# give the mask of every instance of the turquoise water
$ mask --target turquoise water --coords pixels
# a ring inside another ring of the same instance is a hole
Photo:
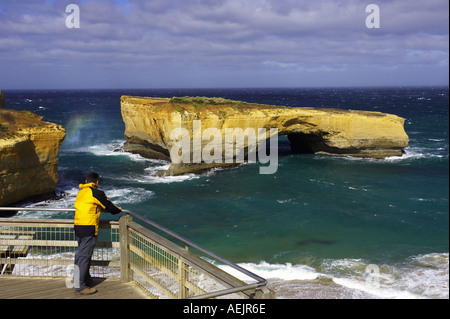
[[[32,204],[71,208],[79,184],[89,170],[98,171],[102,176],[101,187],[114,202],[123,207],[145,216],[215,252],[264,276],[281,279],[281,291],[290,290],[289,296],[297,297],[295,281],[330,279],[339,286],[354,292],[353,297],[370,298],[423,297],[448,298],[449,194],[448,88],[238,89],[179,90],[6,91],[7,107],[30,110],[50,121],[62,124],[68,132],[60,153],[60,180],[57,191],[61,197],[52,201]],[[168,163],[146,159],[122,151],[124,127],[120,112],[120,98],[123,94],[145,96],[215,96],[252,102],[300,107],[307,106],[370,110],[392,113],[405,118],[405,129],[411,140],[403,157],[374,160],[290,153],[288,138],[279,137],[279,166],[275,175],[259,175],[259,163],[247,164],[237,168],[216,170],[199,176],[157,177],[156,173],[168,167]],[[382,285],[375,289],[364,287],[365,269],[370,264],[378,265],[382,273]],[[49,218],[72,218],[61,213],[25,213],[18,216]]]

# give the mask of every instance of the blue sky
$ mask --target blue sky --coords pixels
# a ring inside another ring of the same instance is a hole
[[[340,0],[73,0],[0,0],[0,89],[131,88],[196,88],[219,87],[295,87],[448,85],[449,69],[449,0]],[[380,11],[380,28],[366,28],[366,6],[371,3],[377,4]],[[77,4],[80,9],[80,28],[66,28],[67,4]]]

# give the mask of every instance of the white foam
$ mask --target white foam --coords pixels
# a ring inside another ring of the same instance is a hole
[[[14,218],[41,218],[45,219],[58,218],[73,217],[73,212],[65,212],[45,211],[46,208],[73,209],[77,194],[79,190],[78,186],[64,191],[64,195],[57,199],[50,200],[27,204],[23,207],[36,208],[42,208],[42,211],[21,211],[16,214]],[[111,201],[118,206],[129,204],[135,204],[143,202],[151,198],[154,194],[154,192],[143,188],[138,187],[110,188],[107,187],[102,189]]]
[[[311,267],[304,265],[292,265],[291,263],[281,264],[270,264],[263,261],[258,264],[250,263],[243,263],[237,264],[245,269],[262,277],[268,279],[280,279],[289,281],[294,280],[312,280],[317,278],[319,274]],[[244,281],[248,281],[249,277],[237,270],[229,266],[225,265],[221,265],[218,267],[238,278]]]
[[[85,145],[72,148],[69,148],[68,151],[71,152],[91,153],[92,155],[101,156],[126,156],[135,161],[153,161],[155,160],[145,158],[139,155],[124,151],[123,148],[124,140],[113,140],[109,142],[91,145]]]
[[[288,198],[290,199],[281,200],[281,199],[276,201],[279,203],[282,204],[289,203],[296,200],[294,199],[296,198]]]
[[[47,200],[39,202],[25,204],[23,207],[36,208],[42,208],[44,211],[19,211],[13,218],[28,218],[32,219],[34,218],[39,219],[64,218],[68,216],[73,217],[73,212],[65,212],[45,211],[46,208],[65,209],[73,209],[76,196],[79,190],[78,187],[75,187],[64,191],[64,194],[60,198],[56,199]]]
[[[358,157],[346,156],[338,157],[344,159],[351,161],[364,162],[372,162],[376,163],[381,162],[398,162],[418,159],[431,158],[442,158],[445,156],[441,154],[435,154],[431,151],[441,150],[443,149],[432,149],[432,150],[424,148],[416,147],[408,147],[404,149],[404,153],[400,156],[392,156],[381,159],[377,159]]]
[[[319,289],[327,289],[327,285],[320,284],[321,280],[329,280],[346,291],[351,291],[354,298],[410,299],[438,298],[443,299],[449,298],[449,253],[438,254],[436,253],[411,257],[408,263],[397,265],[379,265],[376,280],[371,280],[370,275],[367,271],[369,264],[361,259],[350,259],[324,260],[318,269],[305,265],[288,263],[284,264],[271,264],[266,262],[254,263],[239,263],[238,265],[268,280],[276,283],[280,297],[286,296],[295,297],[305,288],[305,283],[310,288],[314,286],[314,281]],[[219,268],[248,283],[253,282],[251,278],[227,265],[219,265]]]
[[[433,253],[431,254],[420,255],[411,258],[411,266],[401,270],[400,282],[405,289],[430,298],[449,298],[449,253]]]
[[[403,291],[392,288],[386,288],[379,286],[369,284],[365,281],[353,279],[343,278],[333,278],[333,282],[337,284],[353,290],[361,291],[379,298],[388,299],[418,299],[422,296],[411,293],[407,291]]]
[[[119,141],[113,141],[109,143],[99,144],[88,146],[82,149],[79,149],[80,151],[83,150],[91,153],[98,156],[113,156],[122,155],[125,153],[119,150],[122,145],[123,144]]]
[[[366,270],[369,265],[362,260],[358,259],[346,259],[336,260],[329,263],[323,268],[324,272],[331,276],[334,282],[347,288],[364,292],[378,298],[399,299],[424,298],[449,298],[449,279],[448,253],[439,254],[434,253],[432,254],[421,255],[412,257],[409,262],[399,265],[377,265],[379,272],[376,276],[376,284],[367,280],[369,275]]]
[[[173,183],[182,182],[187,180],[198,179],[199,175],[189,174],[177,176],[157,176],[158,173],[166,170],[170,167],[170,163],[163,162],[165,163],[153,163],[153,165],[146,168],[144,170],[146,174],[136,177],[135,181],[142,183],[156,184],[157,183]]]
[[[74,149],[70,149],[70,152],[88,152],[98,156],[126,156],[131,160],[136,162],[149,163],[148,167],[144,169],[144,174],[130,177],[126,176],[119,177],[119,180],[123,180],[146,184],[171,183],[176,183],[199,178],[199,175],[190,174],[175,176],[158,176],[157,174],[168,169],[171,165],[167,161],[154,159],[149,159],[133,153],[127,152],[122,149],[123,141],[119,140],[113,140],[111,142],[76,148]]]
[[[443,156],[444,155],[430,153],[430,150],[424,149],[425,148],[413,147],[408,147],[404,149],[404,154],[401,156],[394,156],[385,158],[384,161],[391,162],[401,161],[414,159],[433,158],[442,158]]]
[[[73,148],[70,149],[70,152],[87,152],[97,156],[127,156],[136,161],[147,161],[148,159],[136,154],[126,152],[122,149],[124,142],[121,140],[113,140],[109,142],[91,145]]]
[[[147,190],[143,188],[113,188],[111,189],[105,189],[105,192],[110,200],[114,203],[118,205],[129,204],[134,204],[142,202],[147,200],[151,198],[154,194],[154,192]]]

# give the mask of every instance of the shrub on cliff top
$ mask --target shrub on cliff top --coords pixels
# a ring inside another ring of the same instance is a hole
[[[255,103],[249,103],[241,101],[230,100],[218,97],[195,97],[185,96],[183,97],[175,97],[171,98],[170,103],[188,104],[192,104],[196,109],[201,109],[207,106],[216,105],[225,105],[233,107],[240,110],[243,109],[264,107],[265,108],[285,108],[285,106],[268,105]]]
[[[3,108],[5,105],[5,98],[2,92],[2,90],[0,90],[0,108]]]
[[[6,125],[0,124],[0,138],[8,138],[13,137],[15,136],[15,132],[8,129],[8,127]]]
[[[213,98],[206,97],[202,97],[196,96],[198,97],[192,97],[186,96],[184,97],[174,97],[169,101],[172,103],[181,103],[202,104],[210,104],[214,105],[221,104],[226,104],[243,103],[241,102],[228,100],[223,98],[211,97]]]

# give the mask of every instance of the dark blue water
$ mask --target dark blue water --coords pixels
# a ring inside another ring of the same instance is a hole
[[[94,170],[102,174],[101,187],[114,202],[123,207],[148,217],[211,250],[266,276],[280,278],[287,282],[325,277],[344,287],[375,297],[417,297],[448,298],[449,194],[449,106],[448,87],[434,88],[239,89],[92,90],[50,91],[4,91],[8,108],[29,110],[65,127],[67,135],[60,152],[60,180],[57,191],[64,197],[44,204],[49,206],[70,207],[86,172]],[[180,96],[206,96],[293,107],[328,107],[386,112],[405,118],[405,129],[410,138],[410,144],[402,158],[394,157],[382,160],[358,159],[291,153],[287,139],[280,136],[279,168],[274,175],[259,175],[259,164],[247,164],[235,169],[218,170],[199,176],[157,177],[155,173],[167,167],[167,163],[144,158],[119,151],[123,143],[124,126],[120,111],[120,95],[165,97]],[[382,285],[375,290],[360,286],[368,264],[378,265],[382,274]],[[26,217],[72,218],[60,213],[26,213]]]

